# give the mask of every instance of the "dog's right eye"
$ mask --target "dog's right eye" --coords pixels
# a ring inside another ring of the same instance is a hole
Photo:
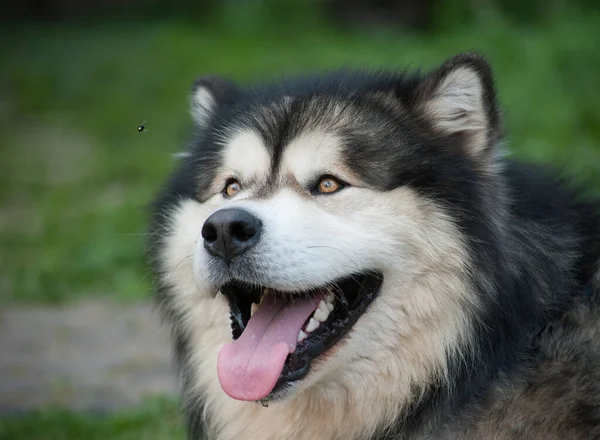
[[[228,198],[230,198],[236,195],[241,190],[241,186],[239,182],[237,180],[233,179],[229,179],[227,182],[225,187],[223,191],[223,195]]]

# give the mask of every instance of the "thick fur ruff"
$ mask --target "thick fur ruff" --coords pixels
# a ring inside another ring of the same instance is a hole
[[[179,158],[178,167],[154,204],[149,247],[160,307],[173,333],[190,438],[223,440],[320,439],[600,439],[600,223],[597,203],[583,200],[575,192],[543,170],[510,161],[500,148],[503,134],[490,67],[483,58],[472,53],[456,56],[429,74],[341,72],[243,89],[218,77],[202,77],[194,84],[191,109],[197,128],[193,143]],[[313,288],[363,270],[376,270],[384,276],[379,294],[342,340],[312,361],[309,375],[289,385],[265,408],[258,403],[234,400],[222,390],[217,377],[217,357],[222,347],[232,339],[229,304],[218,289],[233,278],[290,292]],[[242,208],[261,220],[263,232],[257,245],[227,266],[206,251],[200,231],[209,215],[226,207]],[[348,185],[333,195],[315,194],[315,182],[322,176],[333,175]],[[242,189],[233,197],[224,196],[223,189],[233,177]]]

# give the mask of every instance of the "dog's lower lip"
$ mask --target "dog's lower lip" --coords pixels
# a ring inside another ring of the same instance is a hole
[[[300,380],[308,374],[312,360],[318,357],[338,342],[343,338],[376,297],[383,281],[382,273],[371,271],[364,273],[356,274],[337,280],[320,289],[314,290],[322,292],[328,290],[333,293],[335,306],[326,320],[315,330],[309,333],[308,337],[297,344],[295,351],[289,355],[286,360],[278,381],[268,397],[271,398],[293,381]],[[221,291],[227,298],[230,304],[232,333],[234,341],[242,334],[251,316],[251,308],[253,303],[260,302],[262,293],[268,288],[235,281],[221,287]],[[303,295],[310,295],[311,292],[298,292]],[[290,297],[294,294],[286,293],[280,295]]]

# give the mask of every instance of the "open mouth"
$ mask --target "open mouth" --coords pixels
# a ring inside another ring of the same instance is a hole
[[[383,275],[375,271],[361,274],[356,274],[340,279],[320,288],[301,292],[280,292],[265,286],[252,285],[235,281],[222,286],[220,290],[227,298],[230,305],[233,342],[224,346],[219,354],[218,365],[219,380],[224,391],[230,396],[239,400],[256,401],[272,397],[292,382],[302,379],[309,371],[311,361],[337,343],[349,330],[376,297],[383,280]]]

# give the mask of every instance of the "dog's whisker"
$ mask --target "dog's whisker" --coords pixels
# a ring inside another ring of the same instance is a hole
[[[190,258],[191,258],[195,255],[194,254],[190,254],[181,259],[179,262],[171,272],[169,276],[168,275],[169,280],[173,277],[175,273],[183,262],[184,262]]]
[[[597,203],[579,199],[559,182],[502,156],[503,123],[490,67],[481,56],[462,53],[430,72],[346,73],[270,86],[240,88],[221,77],[205,76],[194,82],[190,105],[197,131],[155,204],[150,234],[116,234],[148,239],[162,309],[168,310],[182,377],[181,383],[191,436],[219,440],[293,438],[297,440],[430,437],[510,438],[517,423],[524,437],[590,436],[597,427],[595,396],[599,394],[593,372],[600,349],[593,337],[597,322],[600,216]],[[561,368],[547,368],[548,358]]]

